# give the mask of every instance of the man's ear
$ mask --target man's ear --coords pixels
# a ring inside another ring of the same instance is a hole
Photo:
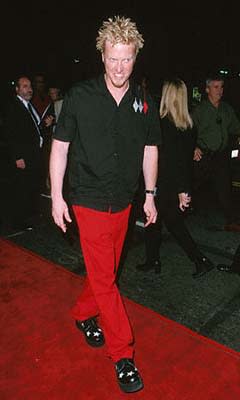
[[[207,86],[205,90],[208,95],[209,92],[209,88]]]

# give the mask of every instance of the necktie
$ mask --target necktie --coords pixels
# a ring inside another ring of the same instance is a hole
[[[31,105],[29,101],[28,105],[28,109],[36,125],[38,126],[38,123],[37,118],[33,111],[32,105]]]
[[[33,108],[31,104],[30,103],[29,101],[28,103],[28,109],[34,121],[38,131],[40,139],[40,147],[42,147],[43,142],[43,138],[42,138],[40,130],[38,125],[38,121],[36,116],[34,112],[33,113]]]

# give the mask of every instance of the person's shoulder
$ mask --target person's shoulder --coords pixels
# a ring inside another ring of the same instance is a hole
[[[194,118],[206,111],[209,107],[209,103],[207,99],[203,99],[200,103],[196,104],[193,108],[192,106],[191,112],[191,116]]]
[[[171,124],[171,122],[167,116],[160,118],[161,125],[166,125],[167,123],[167,125]]]
[[[206,99],[201,100],[195,107],[195,109],[201,109],[207,107],[209,104],[209,100],[205,98]]]
[[[228,110],[230,111],[234,111],[234,109],[232,105],[226,101],[224,100],[222,100],[221,103],[222,107],[223,107]]]
[[[13,105],[21,105],[21,100],[16,96],[11,96],[13,97],[9,98],[8,104]]]
[[[8,111],[16,110],[17,109],[22,108],[21,102],[18,98],[17,96],[12,96],[14,97],[9,98],[6,103],[5,105],[5,109]]]
[[[98,85],[98,80],[95,78],[91,78],[93,79],[89,79],[76,82],[70,89],[69,92],[72,93],[77,93],[92,90],[96,90],[96,88]]]
[[[63,99],[59,99],[54,102],[54,107],[56,105],[58,107],[62,105],[63,101]]]
[[[162,118],[160,118],[160,125],[163,130],[167,130],[172,131],[172,130],[177,131],[177,129],[173,121],[167,116],[166,116]]]

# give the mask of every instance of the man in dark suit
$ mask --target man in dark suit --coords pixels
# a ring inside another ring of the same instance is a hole
[[[12,168],[11,180],[10,203],[10,208],[11,221],[14,226],[19,229],[23,229],[30,228],[35,218],[39,212],[39,203],[41,183],[42,165],[42,147],[43,141],[39,127],[40,121],[39,115],[30,102],[33,92],[30,79],[24,75],[17,79],[15,89],[16,95],[7,110],[5,122],[5,133],[10,155]]]

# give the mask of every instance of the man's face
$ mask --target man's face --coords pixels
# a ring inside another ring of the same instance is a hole
[[[124,86],[128,80],[132,72],[135,63],[136,55],[136,50],[134,44],[125,45],[125,44],[119,43],[113,46],[109,41],[106,41],[104,51],[102,55],[102,60],[104,64],[105,68],[106,78],[107,83],[108,83],[116,88],[120,88]]]
[[[30,80],[26,78],[20,78],[18,84],[17,88],[16,86],[16,91],[17,95],[21,96],[24,100],[29,101],[31,100],[33,93],[33,91]]]
[[[55,101],[59,99],[59,92],[58,88],[49,88],[49,89],[48,93],[52,101]]]
[[[33,83],[34,89],[35,92],[40,93],[40,94],[45,93],[46,87],[45,81],[43,76],[39,75],[35,76]]]
[[[207,86],[206,91],[211,102],[212,101],[214,103],[219,102],[221,99],[223,95],[224,82],[222,81],[215,80],[210,82],[209,86]]]

